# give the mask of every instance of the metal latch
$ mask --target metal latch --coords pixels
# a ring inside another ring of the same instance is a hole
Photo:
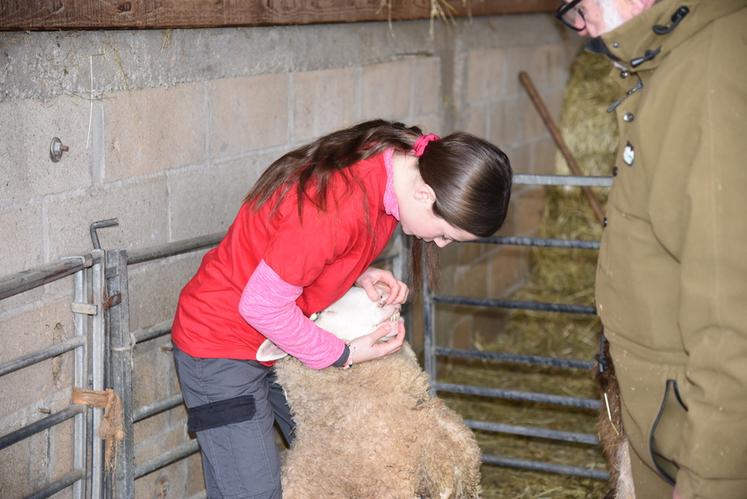
[[[121,294],[119,293],[114,294],[114,295],[106,297],[106,298],[103,304],[103,309],[107,310],[121,303]]]
[[[94,304],[82,303],[73,302],[71,305],[71,309],[73,313],[88,315],[96,315],[98,312],[98,306]]]

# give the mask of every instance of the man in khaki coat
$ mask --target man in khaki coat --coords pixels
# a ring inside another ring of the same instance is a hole
[[[614,63],[613,78],[621,86],[621,98],[609,107],[618,117],[620,139],[596,279],[597,308],[608,338],[621,390],[623,423],[630,442],[633,477],[638,499],[687,498],[747,499],[747,0],[580,0],[565,3],[557,12],[564,24],[592,37],[590,47],[606,54]]]

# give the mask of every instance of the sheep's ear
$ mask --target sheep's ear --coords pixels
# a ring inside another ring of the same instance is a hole
[[[260,346],[257,352],[256,356],[256,360],[261,361],[272,361],[277,360],[284,357],[288,355],[287,353],[282,350],[269,340],[266,339]]]

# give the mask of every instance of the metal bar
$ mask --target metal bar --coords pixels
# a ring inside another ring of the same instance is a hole
[[[482,307],[519,309],[581,314],[595,315],[595,307],[591,306],[569,304],[563,304],[543,302],[510,300],[478,298],[458,296],[436,295],[432,297],[432,302],[456,305],[466,305]]]
[[[104,263],[105,251],[96,248],[92,253],[96,260],[91,270],[92,294],[93,305],[97,306],[97,313],[91,317],[91,341],[89,350],[91,365],[92,389],[98,391],[103,390],[105,373],[104,361],[105,353],[105,331],[104,304],[106,300],[104,296],[105,290]],[[92,461],[91,486],[93,497],[102,497],[104,492],[103,482],[104,478],[104,441],[99,437],[103,414],[103,409],[95,406],[92,410],[93,415],[92,434]]]
[[[5,435],[0,436],[0,450],[5,448],[33,435],[65,421],[86,410],[86,406],[80,405],[71,405],[65,409],[44,418],[22,427],[17,430]]]
[[[85,476],[84,470],[80,469],[77,469],[64,475],[57,480],[49,484],[42,489],[31,494],[25,497],[25,499],[43,499],[52,496],[58,492],[76,483],[79,483]]]
[[[196,251],[217,245],[224,238],[226,231],[169,243],[138,250],[133,250],[128,253],[127,260],[128,264],[132,265],[172,256]]]
[[[465,424],[469,427],[473,429],[498,433],[524,436],[552,440],[590,445],[598,445],[599,441],[596,435],[552,430],[544,428],[536,428],[511,425],[499,423],[478,421],[474,420],[464,420]]]
[[[217,245],[225,237],[226,232],[221,232],[173,242],[138,250],[131,250],[128,254],[128,264],[132,265],[168,257],[200,250]],[[395,249],[379,256],[375,262],[381,262],[395,258],[397,254]]]
[[[409,282],[409,268],[408,264],[409,260],[408,256],[406,238],[399,228],[395,233],[394,238],[394,242],[392,245],[392,271],[396,278],[404,282]]]
[[[437,373],[436,371],[435,340],[434,297],[429,289],[428,282],[429,277],[428,272],[427,265],[425,261],[425,255],[423,255],[423,260],[421,265],[423,277],[422,291],[423,295],[424,335],[424,362],[425,370],[431,380],[435,382]],[[435,388],[431,386],[431,391],[435,396]]]
[[[395,240],[395,243],[386,251],[378,256],[371,264],[376,264],[385,262],[392,261],[394,266],[394,262],[399,255],[399,249],[397,244]],[[393,272],[396,276],[396,272]]]
[[[84,440],[86,460],[86,467],[87,473],[85,483],[85,490],[83,493],[85,498],[93,498],[92,490],[93,460],[93,447],[96,436],[93,432],[93,411],[90,407],[84,414],[85,420],[85,432]],[[82,319],[85,325],[84,331],[86,336],[87,342],[86,346],[85,367],[86,376],[83,386],[87,389],[92,389],[92,361],[91,357],[92,345],[92,331],[90,315],[79,314],[75,313],[73,317],[79,317],[83,315]],[[81,303],[88,303],[91,299],[92,287],[91,270],[90,268],[85,271],[84,283],[85,281],[84,293]]]
[[[492,455],[482,455],[482,462],[487,464],[512,468],[553,473],[558,474],[574,476],[604,481],[609,480],[609,474],[605,471],[588,468],[563,465],[537,461],[510,458],[502,456]]]
[[[101,247],[97,232],[98,229],[103,228],[118,226],[119,222],[117,218],[110,218],[112,219],[99,220],[94,222],[90,224],[89,228],[89,232],[94,249],[99,250],[101,249]]]
[[[87,470],[85,470],[87,460],[86,431],[86,413],[81,413],[76,415],[74,419],[73,442],[73,468],[78,469],[84,469],[84,479],[75,482],[73,486],[73,498],[78,499],[83,499],[85,495]],[[73,314],[75,338],[79,338],[84,342],[81,346],[75,349],[74,358],[74,387],[87,387],[87,350],[86,339],[87,317],[81,314]],[[83,303],[86,298],[86,289],[85,270],[81,269],[74,276],[74,303]]]
[[[513,184],[522,185],[568,186],[577,187],[589,186],[592,187],[611,187],[613,184],[613,177],[607,176],[582,176],[560,175],[543,175],[515,174],[512,180]]]
[[[511,400],[515,400],[531,402],[543,403],[568,407],[596,410],[600,409],[600,402],[597,400],[563,396],[542,393],[538,393],[490,388],[444,383],[433,383],[434,389],[441,392],[445,392],[481,396]]]
[[[133,332],[132,335],[135,339],[135,343],[139,343],[170,334],[172,322],[171,320],[167,320],[146,328],[140,329]]]
[[[0,300],[10,297],[43,285],[60,279],[73,274],[78,271],[91,265],[91,259],[90,255],[66,258],[54,263],[42,265],[34,268],[6,276],[0,277]]]
[[[85,338],[73,337],[40,351],[34,352],[12,360],[0,365],[0,376],[11,373],[23,368],[62,354],[75,349],[80,346],[85,344]]]
[[[181,394],[177,394],[149,405],[142,406],[135,410],[133,418],[133,422],[137,422],[157,414],[178,406],[183,403],[183,398]]]
[[[134,474],[136,479],[188,456],[197,452],[198,452],[199,448],[197,441],[193,440],[177,447],[165,453],[158,458],[155,459],[136,467]]]
[[[398,229],[399,239],[400,237],[399,246],[401,254],[395,262],[394,267],[400,274],[400,279],[404,282],[411,282],[411,258],[411,239],[405,236],[400,229]],[[413,344],[413,314],[414,308],[411,300],[402,305],[400,312],[401,317],[403,318],[406,330],[406,341]]]
[[[552,248],[573,249],[599,249],[600,245],[599,241],[559,239],[533,238],[529,237],[509,236],[500,237],[498,236],[492,236],[475,240],[465,241],[469,243],[494,244],[507,245],[526,246]]]
[[[125,433],[123,442],[115,457],[115,470],[112,476],[108,476],[109,483],[106,489],[107,497],[129,499],[134,497],[134,457],[133,402],[132,376],[134,339],[129,330],[128,254],[125,250],[107,252],[106,267],[108,296],[120,295],[118,303],[109,308],[106,313],[110,342],[107,382],[120,397],[124,415],[123,422]]]
[[[530,76],[524,71],[519,71],[519,79],[543,121],[554,141],[564,158],[572,174],[578,176],[582,176],[582,172],[575,158],[566,144],[560,131],[539,93],[534,85]],[[604,212],[598,200],[591,189],[587,187],[582,187],[582,191],[587,199],[598,222],[602,224],[604,220]]]
[[[531,365],[541,365],[554,367],[590,370],[594,367],[594,362],[574,359],[567,359],[548,357],[500,352],[487,352],[472,350],[465,350],[442,347],[435,348],[435,354],[449,357],[486,360]]]

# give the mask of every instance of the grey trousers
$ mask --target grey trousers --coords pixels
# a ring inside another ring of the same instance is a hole
[[[282,495],[280,481],[280,463],[273,425],[276,421],[288,445],[292,442],[294,426],[282,388],[276,383],[273,370],[254,361],[198,358],[192,357],[174,347],[173,351],[176,368],[184,400],[190,419],[190,427],[194,426],[201,453],[205,483],[209,499],[280,499]]]

